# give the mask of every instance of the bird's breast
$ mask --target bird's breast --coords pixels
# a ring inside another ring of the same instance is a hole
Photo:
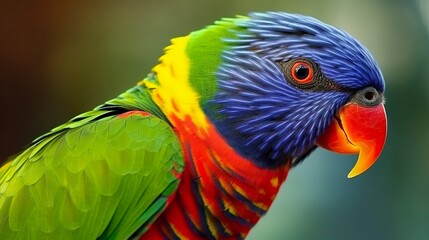
[[[281,184],[286,178],[290,166],[286,165],[275,169],[267,169],[259,168],[250,161],[240,156],[223,138],[208,120],[208,127],[203,131],[197,128],[189,115],[183,120],[170,116],[181,140],[183,151],[186,159],[185,168],[177,194],[171,203],[148,231],[148,235],[152,236],[159,235],[170,238],[178,237],[182,239],[240,239],[245,237],[249,231],[267,211],[274,199]]]

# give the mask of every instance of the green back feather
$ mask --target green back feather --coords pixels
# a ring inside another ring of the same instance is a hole
[[[183,158],[178,139],[163,115],[149,97],[143,86],[138,86],[89,112],[80,115],[70,121],[39,138],[26,150],[0,169],[0,239],[93,239],[97,238],[122,239],[128,238],[137,231],[143,233],[154,218],[166,205],[167,200],[177,188],[179,181],[176,174],[183,171]],[[115,116],[122,111],[139,110],[150,112],[150,116],[133,115],[125,117]]]

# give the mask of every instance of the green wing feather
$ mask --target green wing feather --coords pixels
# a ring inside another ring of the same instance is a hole
[[[162,118],[150,102],[146,102],[145,110],[151,110],[155,115],[143,116],[138,114],[120,117],[113,114],[120,106],[127,110],[143,108],[132,105],[132,100],[140,90],[135,89],[127,93],[131,95],[108,102],[92,111],[81,115],[36,140],[34,144],[0,169],[0,239],[94,239],[98,238],[125,239],[137,232],[142,234],[157,214],[165,208],[168,197],[172,196],[180,181],[179,176],[183,169],[183,157],[179,142],[171,127]]]

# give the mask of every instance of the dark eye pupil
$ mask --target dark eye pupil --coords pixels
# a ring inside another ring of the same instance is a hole
[[[376,95],[372,92],[367,92],[366,94],[365,92],[364,98],[365,96],[366,100],[370,101],[374,100],[375,96]]]
[[[307,66],[303,65],[299,65],[299,66],[295,68],[295,75],[297,78],[302,80],[303,79],[307,78],[309,74],[309,70]]]

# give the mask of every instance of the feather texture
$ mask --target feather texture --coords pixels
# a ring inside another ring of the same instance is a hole
[[[84,239],[107,238],[124,239],[148,227],[158,212],[165,208],[169,199],[177,187],[183,166],[183,156],[177,139],[169,125],[158,118],[150,115],[134,114],[126,114],[117,116],[108,116],[79,126],[75,120],[66,126],[68,130],[55,129],[54,132],[36,141],[34,145],[21,154],[12,162],[3,167],[0,179],[0,238],[5,239],[16,239],[24,236],[33,239]],[[99,110],[91,113],[100,114]]]

